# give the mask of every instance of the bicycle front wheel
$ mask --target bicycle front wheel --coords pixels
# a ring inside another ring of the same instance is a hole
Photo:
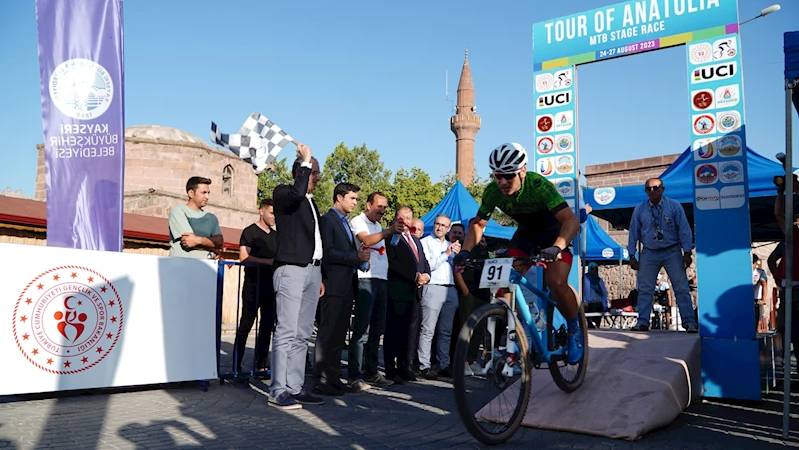
[[[582,302],[578,310],[578,314],[584,346],[583,347],[583,358],[576,364],[569,364],[565,355],[556,359],[553,355],[553,360],[549,363],[549,367],[553,380],[559,388],[565,392],[570,393],[578,389],[584,380],[587,368],[588,354],[588,339],[587,322]],[[560,347],[568,346],[568,331],[564,323],[555,329],[553,320],[556,309],[552,303],[548,303],[546,312],[547,328],[550,334],[548,339],[550,351],[553,351]]]
[[[453,365],[453,380],[456,403],[460,417],[469,433],[478,440],[489,445],[504,443],[517,431],[525,414],[530,395],[531,370],[527,337],[519,320],[513,320],[515,325],[508,326],[509,309],[499,304],[490,304],[480,308],[470,316],[459,334]]]

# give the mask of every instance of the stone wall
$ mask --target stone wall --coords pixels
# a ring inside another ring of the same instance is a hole
[[[640,184],[642,186],[647,179],[658,176],[670,166],[681,154],[674,154],[626,161],[603,164],[590,166],[586,166],[585,175],[587,186],[595,188],[604,187],[614,187]]]
[[[135,191],[126,193],[124,197],[125,211],[146,216],[168,218],[170,209],[175,206],[186,203],[186,196],[163,191]],[[248,210],[228,207],[218,204],[213,197],[204,210],[216,214],[221,226],[242,229],[257,221],[259,217],[258,212],[254,207]]]

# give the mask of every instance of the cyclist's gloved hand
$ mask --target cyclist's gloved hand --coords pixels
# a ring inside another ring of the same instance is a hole
[[[460,266],[464,265],[473,260],[473,256],[471,255],[470,251],[466,250],[462,250],[458,253],[457,253],[453,259],[453,265]]]
[[[561,247],[555,246],[551,246],[540,251],[540,257],[546,262],[552,262],[558,260],[562,251]]]

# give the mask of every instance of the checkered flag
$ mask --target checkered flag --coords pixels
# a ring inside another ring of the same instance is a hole
[[[287,143],[294,142],[293,138],[266,117],[257,112],[253,112],[247,119],[238,134],[222,134],[215,123],[211,122],[211,140],[216,144],[227,148],[244,160],[252,164],[256,173],[260,173],[270,164],[275,161],[279,153]]]

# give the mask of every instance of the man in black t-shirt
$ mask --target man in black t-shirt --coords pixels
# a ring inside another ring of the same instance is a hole
[[[267,357],[276,315],[275,294],[273,284],[273,265],[276,249],[277,232],[275,228],[275,218],[272,199],[266,198],[261,201],[259,209],[260,220],[243,230],[240,240],[240,261],[251,266],[245,268],[245,278],[242,291],[242,312],[234,345],[234,370],[241,373],[241,365],[246,347],[247,338],[255,321],[259,307],[262,311],[255,351],[255,371],[266,371]]]

